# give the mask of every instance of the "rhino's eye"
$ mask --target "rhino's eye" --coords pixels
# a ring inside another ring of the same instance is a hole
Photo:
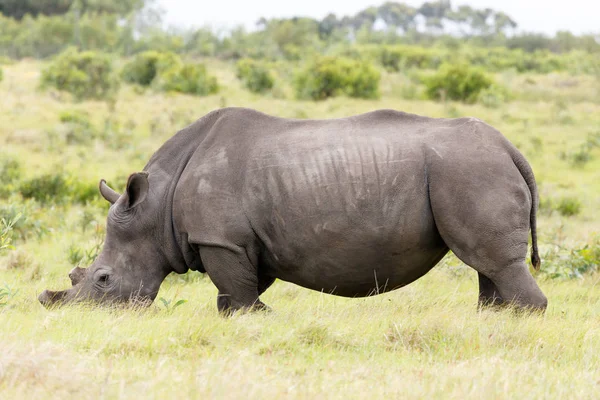
[[[98,276],[97,281],[100,285],[106,285],[109,280],[109,275],[107,274],[102,274]]]

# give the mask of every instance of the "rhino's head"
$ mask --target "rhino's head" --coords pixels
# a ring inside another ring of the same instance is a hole
[[[105,242],[101,253],[90,267],[86,269],[75,267],[69,275],[73,284],[70,289],[57,292],[46,290],[39,296],[39,301],[46,306],[85,300],[103,303],[127,302],[132,300],[150,303],[156,296],[161,283],[171,270],[162,248],[161,243],[164,222],[161,214],[165,207],[161,207],[162,198],[153,198],[149,194],[150,187],[147,172],[132,174],[128,180],[126,192],[121,196],[106,185],[105,181],[100,181],[100,191],[103,197],[112,204],[107,219],[107,232]]]

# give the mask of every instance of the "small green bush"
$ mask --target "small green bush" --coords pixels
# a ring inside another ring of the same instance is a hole
[[[60,113],[59,116],[59,120],[63,125],[65,132],[65,138],[68,144],[89,144],[97,135],[91,121],[90,116],[87,112],[78,110],[68,110]]]
[[[176,65],[181,65],[181,60],[178,55],[171,53],[163,53],[155,51],[147,51],[138,54],[124,66],[121,73],[122,79],[126,82],[143,86],[150,86],[160,72],[169,69]]]
[[[321,100],[343,94],[350,97],[374,99],[379,97],[380,72],[369,63],[340,57],[321,57],[308,64],[305,69],[296,75],[294,82],[297,97],[303,99]]]
[[[51,62],[47,68],[42,71],[41,84],[42,88],[53,87],[59,90],[69,92],[74,96],[76,100],[91,99],[108,100],[112,98],[118,89],[119,84],[114,75],[111,58],[107,55],[92,51],[80,52],[72,48],[70,48],[58,56]]]
[[[250,59],[242,59],[236,64],[237,76],[242,82],[247,89],[254,93],[263,93],[272,89],[274,85],[275,81],[272,73],[264,63]]]
[[[491,86],[480,91],[478,95],[478,102],[484,106],[488,108],[497,108],[507,102],[510,98],[507,90],[503,87],[496,84],[492,84]]]
[[[43,204],[52,203],[60,203],[69,196],[69,189],[66,178],[63,174],[57,173],[49,173],[25,181],[21,184],[20,191],[24,198],[33,199]]]
[[[21,183],[20,189],[21,195],[27,199],[33,199],[42,204],[62,204],[67,202],[85,204],[99,199],[97,186],[95,183],[83,182],[77,178],[73,178],[63,173],[60,172],[56,173],[50,173],[32,178]]]
[[[42,218],[44,213],[34,201],[30,200],[23,201],[19,200],[14,202],[6,203],[0,203],[0,219],[7,221],[13,221],[12,229],[10,233],[12,241],[23,240],[33,236],[42,237],[47,231],[46,225],[43,223]]]
[[[600,132],[598,133],[594,133],[588,134],[587,140],[582,144],[581,144],[577,150],[569,152],[565,151],[561,152],[560,155],[561,158],[568,161],[573,167],[581,168],[594,159],[594,150],[600,147]]]
[[[404,69],[411,68],[425,69],[430,68],[437,68],[440,64],[445,54],[437,50],[427,48],[412,46],[385,46],[380,50],[379,59],[381,65],[389,71],[398,72]]]
[[[476,102],[481,92],[486,89],[489,89],[495,82],[480,69],[461,64],[445,64],[440,67],[437,73],[424,79],[426,89],[425,93],[428,98],[438,100],[444,100],[446,99],[471,103]]]
[[[570,197],[563,197],[556,205],[556,210],[563,216],[567,217],[577,215],[581,212],[581,203],[578,199]]]
[[[590,243],[581,248],[573,249],[569,251],[565,251],[561,248],[547,253],[544,257],[540,273],[544,276],[551,279],[570,279],[581,278],[585,274],[591,274],[600,270],[600,236],[595,236]]]
[[[159,74],[159,87],[163,90],[197,95],[202,96],[213,94],[218,92],[218,86],[217,79],[213,76],[208,74],[205,66],[201,64],[182,64],[171,67]]]
[[[19,178],[21,174],[21,166],[17,159],[11,156],[6,154],[0,153],[0,198],[4,198],[9,197],[11,193],[15,192],[15,185]]]

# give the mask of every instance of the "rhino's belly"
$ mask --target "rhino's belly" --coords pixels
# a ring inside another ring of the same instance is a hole
[[[272,276],[310,288],[348,296],[362,296],[391,289],[409,283],[426,273],[442,256],[446,248],[435,226],[428,195],[427,169],[419,142],[408,137],[401,141],[375,134],[357,137],[329,136],[316,144],[299,142],[292,146],[278,146],[277,151],[263,152],[253,157],[245,174],[244,197],[244,211],[264,247],[263,255],[264,265]]]
[[[446,252],[447,248],[436,227],[426,193],[416,190],[409,196],[397,195],[387,208],[382,207],[378,197],[364,199],[364,204],[350,210],[346,208],[309,207],[305,213],[282,212],[277,206],[265,211],[262,221],[254,225],[263,245],[263,265],[271,276],[313,289],[345,296],[363,296],[388,291],[412,282],[430,270]]]
[[[427,273],[446,253],[448,249],[442,241],[433,237],[428,245],[415,248],[405,248],[401,245],[391,246],[388,244],[356,247],[350,240],[346,246],[314,248],[303,251],[296,246],[296,257],[280,257],[271,253],[264,254],[262,267],[267,269],[269,275],[310,289],[347,297],[362,297],[386,292],[408,284]]]

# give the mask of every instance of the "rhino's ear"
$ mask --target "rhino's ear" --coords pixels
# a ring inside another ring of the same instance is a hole
[[[102,179],[99,184],[99,189],[101,194],[103,198],[112,204],[114,204],[119,198],[120,196],[121,195],[109,187],[104,179]]]
[[[149,190],[148,173],[146,172],[139,172],[131,175],[130,176],[127,183],[127,200],[128,208],[132,208],[143,202],[145,200]]]

